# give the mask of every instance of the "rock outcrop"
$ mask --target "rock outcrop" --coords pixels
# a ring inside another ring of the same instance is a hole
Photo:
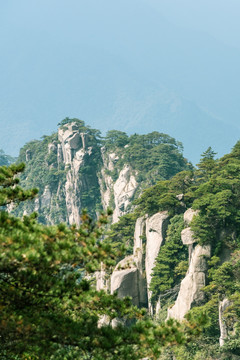
[[[100,172],[99,180],[103,207],[105,210],[109,207],[114,208],[112,219],[113,224],[118,221],[119,217],[127,213],[131,204],[135,192],[139,185],[136,180],[136,175],[132,168],[126,163],[121,170],[117,167],[117,163],[120,157],[114,152],[107,153],[103,147],[102,152],[103,166]],[[113,177],[114,171],[115,173]]]
[[[30,149],[27,149],[26,152],[25,156],[26,162],[30,161],[32,158],[32,153]]]
[[[61,222],[66,222],[69,224],[80,224],[80,215],[83,209],[89,205],[89,211],[92,216],[96,215],[96,205],[101,202],[100,193],[97,174],[98,170],[95,163],[96,153],[101,158],[100,153],[100,149],[93,149],[90,137],[87,131],[81,132],[79,126],[75,121],[61,126],[58,130],[58,134],[52,136],[50,142],[44,141],[40,149],[42,154],[45,154],[40,163],[43,168],[41,170],[43,187],[39,189],[39,196],[35,201],[33,205],[23,209],[24,213],[29,213],[36,210],[39,214],[39,220],[44,223],[53,224]],[[39,166],[38,154],[35,154],[32,149],[26,149],[26,161],[33,160],[30,166],[34,166],[34,162],[36,157],[36,166]]]
[[[204,298],[204,293],[202,289],[206,284],[207,259],[210,257],[210,250],[211,250],[209,245],[203,246],[197,245],[194,249],[192,255],[189,267],[187,274],[181,283],[180,290],[176,301],[173,307],[168,309],[168,317],[177,319],[182,320],[186,314],[191,308],[195,304],[200,303]]]
[[[145,219],[146,218],[142,217],[136,220],[134,239],[134,250],[133,255],[126,257],[117,264],[111,277],[111,293],[116,291],[120,298],[127,296],[131,296],[132,298],[133,304],[139,307],[147,307],[147,292],[146,279],[143,274],[143,247],[142,238],[144,234],[145,224]]]
[[[22,150],[19,160],[27,162],[28,178],[25,182],[26,187],[37,186],[39,190],[39,203],[35,204],[38,210],[40,221],[47,224],[55,224],[63,221],[71,224],[80,222],[80,214],[83,208],[87,208],[92,217],[97,217],[98,212],[109,207],[113,210],[112,223],[117,222],[119,218],[133,210],[132,202],[141,192],[141,190],[159,178],[160,173],[156,161],[162,162],[161,156],[153,162],[152,166],[157,169],[151,169],[151,161],[145,161],[145,157],[151,157],[151,152],[155,146],[159,146],[168,139],[170,147],[176,148],[175,139],[160,134],[157,142],[154,134],[150,134],[149,138],[141,135],[131,138],[123,134],[124,142],[119,137],[119,132],[106,140],[100,139],[99,131],[86,126],[83,121],[76,119],[66,119],[60,123],[58,133],[43,137],[43,140],[30,142]],[[41,198],[47,184],[50,188],[51,196],[49,210],[41,206]],[[23,212],[30,213],[34,210],[34,205],[24,205],[16,215],[22,216]],[[134,152],[141,142],[143,142],[138,151],[136,159]],[[183,162],[183,169],[188,167],[186,160],[182,158]],[[142,163],[147,165],[140,168],[141,159],[137,157],[142,157]],[[175,156],[169,151],[169,158]],[[180,170],[177,165],[176,171]]]
[[[139,282],[140,272],[135,261],[134,256],[128,256],[120,262],[117,265],[112,275],[111,280],[111,293],[117,291],[119,297],[122,298],[126,296],[131,296],[133,304],[139,307],[140,305],[140,291],[143,289],[140,289]]]
[[[169,219],[168,212],[164,211],[156,214],[146,220],[146,256],[145,260],[146,278],[147,282],[148,294],[149,312],[153,315],[153,308],[151,302],[151,298],[152,294],[149,288],[151,281],[152,275],[151,277],[152,272],[155,262],[157,256],[160,250],[160,248],[164,241],[168,223],[168,217]]]
[[[138,184],[136,180],[134,175],[132,175],[130,166],[126,165],[125,165],[123,169],[120,171],[119,176],[115,183],[113,187],[114,193],[114,201],[115,203],[113,215],[113,223],[118,221],[119,217],[123,215],[127,212],[128,208],[128,207],[131,203],[131,200],[137,188]]]
[[[226,322],[224,311],[231,305],[231,303],[226,297],[224,300],[220,301],[219,306],[219,321],[220,335],[219,342],[220,346],[223,346],[228,337],[228,328]]]
[[[69,224],[80,224],[81,202],[81,193],[86,182],[84,179],[79,177],[79,171],[81,167],[91,155],[92,151],[91,147],[86,147],[86,143],[85,134],[79,133],[76,124],[73,123],[59,129],[58,134],[58,138],[61,144],[61,152],[59,149],[59,160],[61,156],[60,153],[62,153],[64,165],[68,167],[68,170],[66,176],[65,190],[66,206],[68,216],[68,220]]]
[[[191,208],[190,208],[184,212],[184,221],[186,225],[189,225],[193,219],[193,217],[198,215],[199,211],[198,210],[194,210]]]
[[[143,217],[137,219],[135,227],[134,242],[133,255],[127,257],[118,263],[111,277],[111,293],[117,291],[119,297],[131,296],[134,304],[140,307],[148,306],[150,314],[153,314],[153,307],[151,303],[151,293],[149,289],[151,278],[151,274],[154,266],[155,260],[165,239],[165,235],[168,222],[168,213],[165,211],[156,214],[149,218]],[[145,229],[146,244],[143,244],[144,231]],[[145,277],[143,269],[145,265],[145,271],[146,275]]]
[[[211,253],[211,249],[210,245],[200,246],[202,245],[197,245],[193,249],[193,245],[196,241],[194,237],[190,227],[188,227],[181,232],[181,237],[183,244],[189,246],[189,267],[187,273],[185,277],[182,281],[180,286],[180,290],[178,294],[177,299],[173,307],[168,309],[168,317],[177,319],[182,320],[186,314],[191,308],[195,304],[200,303],[204,298],[204,293],[202,289],[206,284],[207,261],[210,257]],[[189,225],[193,218],[193,217],[199,213],[188,208],[184,215],[185,224]]]

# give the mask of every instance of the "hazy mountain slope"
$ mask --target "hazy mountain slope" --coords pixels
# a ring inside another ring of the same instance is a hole
[[[103,4],[95,1],[93,6],[81,7],[78,2],[73,1],[72,6],[63,11],[64,5],[54,1],[49,5],[56,15],[53,20],[52,12],[46,13],[45,1],[35,8],[27,0],[14,9],[14,16],[10,16],[10,7],[5,6],[1,19],[2,34],[8,34],[2,40],[1,46],[2,54],[0,61],[1,68],[0,107],[1,147],[9,154],[16,155],[19,149],[25,142],[55,130],[55,123],[67,116],[82,118],[92,126],[103,130],[116,128],[133,132],[142,132],[145,124],[151,125],[151,129],[166,132],[183,140],[186,148],[186,156],[194,162],[208,145],[212,145],[220,155],[229,150],[237,140],[239,131],[238,119],[240,114],[238,101],[239,63],[240,55],[237,49],[230,48],[203,33],[193,33],[169,23],[158,13],[144,3],[123,1],[117,4],[106,0]],[[221,124],[214,118],[220,118],[226,125]],[[209,129],[205,134],[206,124]],[[180,102],[181,106],[175,106]]]

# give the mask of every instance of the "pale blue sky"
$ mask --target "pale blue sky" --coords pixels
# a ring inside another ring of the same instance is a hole
[[[240,61],[240,2],[236,0],[198,0],[100,0],[0,0],[0,113],[1,141],[0,145],[6,152],[14,155],[25,142],[56,130],[57,123],[66,116],[73,116],[83,119],[86,123],[103,131],[115,128],[130,132],[143,132],[155,130],[166,132],[184,142],[187,157],[196,162],[202,152],[211,144],[220,155],[230,149],[239,137],[240,123],[239,87],[240,79],[239,65]],[[197,137],[194,130],[203,135]]]
[[[190,0],[143,0],[147,3],[150,3],[153,7],[173,23],[183,27],[205,32],[222,42],[235,47],[240,47],[240,25],[239,21],[240,11],[240,0],[200,0],[196,1]]]

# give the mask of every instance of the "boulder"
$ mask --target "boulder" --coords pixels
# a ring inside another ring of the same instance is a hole
[[[198,215],[199,211],[200,210],[194,210],[191,208],[189,208],[189,209],[185,211],[184,216],[184,221],[186,225],[189,225],[195,215]]]
[[[139,290],[140,292],[139,285],[139,270],[136,266],[134,256],[128,256],[120,262],[117,265],[111,277],[111,293],[117,292],[119,299],[127,296],[131,296],[133,304],[140,307]]]
[[[183,229],[181,233],[181,239],[184,245],[190,245],[196,242],[196,241],[193,236],[194,234],[190,227]]]

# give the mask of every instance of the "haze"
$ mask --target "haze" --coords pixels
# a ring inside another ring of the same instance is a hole
[[[199,160],[200,155],[210,144],[220,156],[229,151],[239,138],[239,126],[240,111],[239,100],[240,26],[239,22],[240,4],[237,0],[224,1],[148,0],[123,0],[119,1],[101,0],[67,0],[36,1],[30,0],[9,0],[0,2],[0,44],[1,48],[0,103],[1,148],[8,154],[17,155],[20,147],[26,142],[56,130],[57,123],[67,116],[80,118],[87,124],[104,132],[111,129],[117,129],[131,133],[142,133],[155,130],[166,133],[183,142],[186,156],[195,163]]]

